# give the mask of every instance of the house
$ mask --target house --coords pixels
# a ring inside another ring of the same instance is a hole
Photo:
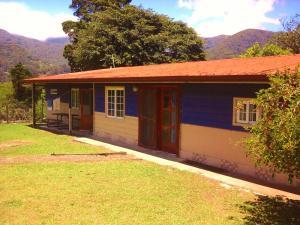
[[[59,118],[67,124],[70,131],[75,128],[89,130],[97,137],[132,146],[140,146],[176,154],[180,157],[227,170],[236,173],[248,175],[272,182],[283,184],[287,183],[286,177],[279,175],[272,179],[271,175],[265,169],[256,169],[253,162],[246,157],[241,140],[248,135],[243,126],[255,123],[259,118],[259,111],[253,101],[258,91],[269,86],[267,75],[288,68],[293,68],[300,64],[300,55],[290,55],[253,58],[241,58],[195,62],[191,62],[116,68],[46,76],[25,80],[25,84],[42,85],[46,88],[47,107],[47,119]]]

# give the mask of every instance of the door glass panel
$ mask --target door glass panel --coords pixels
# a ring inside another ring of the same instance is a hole
[[[171,101],[171,105],[173,109],[175,109],[177,104],[177,94],[174,90],[172,93]]]
[[[165,95],[163,99],[163,108],[165,109],[169,108],[169,103],[170,99],[169,96]]]
[[[177,124],[177,111],[173,110],[175,111],[172,111],[171,116],[172,120],[172,124],[173,126]]]
[[[170,112],[167,110],[163,110],[162,123],[165,127],[166,126],[170,125]]]
[[[177,132],[178,108],[177,90],[171,88],[166,90],[162,90],[162,106],[163,108],[161,112],[161,118],[162,122],[161,131],[161,139],[162,147],[161,145],[162,150],[168,151],[171,152],[176,152],[177,150]]]
[[[162,131],[162,144],[169,144],[170,142],[170,129],[166,128],[163,128]]]
[[[163,90],[162,95],[163,95],[162,99],[163,103],[162,118],[162,125],[163,125],[161,133],[162,133],[162,150],[167,149],[165,150],[171,151],[176,148],[177,140],[177,106],[177,91],[173,89],[168,89],[170,90]]]
[[[171,141],[170,139],[171,144],[176,144],[177,136],[176,128],[177,130],[176,126],[174,129],[174,126],[171,130],[171,139],[170,137]]]

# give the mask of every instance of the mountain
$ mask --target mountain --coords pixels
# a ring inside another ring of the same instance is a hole
[[[272,37],[274,33],[270,31],[261,30],[257,29],[248,29],[237,33],[233,35],[222,35],[214,37],[208,38],[204,38],[205,41],[204,48],[207,54],[207,60],[214,59],[220,59],[237,57],[256,42],[257,42],[263,45],[267,43],[268,40]]]
[[[230,36],[228,35],[219,35],[214,37],[208,38],[204,38],[205,42],[204,47],[205,50],[212,48],[223,41],[228,37]]]
[[[60,44],[65,45],[69,43],[69,39],[66,37],[59,37],[57,38],[50,38],[46,39],[46,41],[44,42],[51,44]]]
[[[20,62],[24,64],[33,74],[37,74],[42,75],[42,74],[63,73],[70,71],[67,60],[63,57],[63,52],[65,44],[68,42],[66,38],[50,38],[45,41],[41,41],[17,35],[11,34],[4,30],[0,29],[0,82],[7,81],[8,77],[8,73],[9,69],[13,67]]]
[[[6,81],[8,78],[8,72],[10,68],[14,67],[17,63],[22,62],[32,73],[41,75],[46,74],[52,74],[69,72],[70,70],[67,61],[63,56],[63,51],[64,47],[68,42],[68,38],[49,38],[45,41],[41,41],[17,35],[11,34],[4,30],[0,30],[0,82]],[[256,42],[264,44],[272,37],[273,32],[255,29],[248,29],[232,35],[221,35],[214,37],[204,39],[205,41],[204,48],[207,53],[207,59],[219,59],[236,57],[242,53]]]

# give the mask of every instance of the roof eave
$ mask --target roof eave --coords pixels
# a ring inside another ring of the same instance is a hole
[[[121,83],[127,82],[131,83],[144,82],[178,82],[182,83],[197,82],[268,82],[268,77],[264,74],[260,75],[218,75],[212,76],[214,75],[208,76],[177,76],[155,77],[127,77],[97,78],[74,78],[60,79],[50,78],[52,79],[44,78],[39,78],[27,79],[23,80],[23,84],[30,84],[34,83],[38,84],[55,83],[81,83],[114,82],[123,82]]]

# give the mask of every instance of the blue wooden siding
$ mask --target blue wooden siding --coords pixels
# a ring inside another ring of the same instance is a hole
[[[126,112],[125,110],[126,115],[133,116],[137,117],[138,115],[138,96],[137,92],[133,92],[133,85],[126,85],[125,87],[126,89],[125,91],[126,95],[125,102],[125,106]]]
[[[102,84],[95,84],[95,111],[98,112],[105,112],[105,86]]]
[[[98,112],[105,112],[105,86],[124,86],[125,88],[125,115],[130,116],[138,116],[137,109],[137,93],[132,90],[133,89],[133,85],[129,84],[123,85],[125,84],[96,84],[95,87],[95,111]]]
[[[243,128],[236,126],[232,126],[233,108],[233,97],[243,97],[256,98],[256,92],[263,88],[267,88],[268,84],[183,84],[181,87],[181,123],[205,126],[210,127],[234,130],[243,130]],[[133,84],[95,84],[95,112],[105,112],[105,86],[125,86],[125,114],[129,116],[138,116],[138,108],[137,93],[133,91]],[[46,87],[46,97],[48,106],[52,107],[52,100],[57,97],[61,97],[61,102],[68,102],[69,96],[69,90],[70,86],[61,84],[53,84]],[[58,96],[50,95],[50,88],[58,88]],[[80,87],[78,86],[72,86],[73,87]]]
[[[232,126],[233,108],[233,97],[243,97],[256,98],[256,92],[261,89],[268,86],[265,84],[186,84],[182,86],[182,96],[181,103],[182,101],[181,122],[184,123],[212,127],[217,128],[221,128],[235,130],[243,130],[243,128],[235,126]]]
[[[48,85],[45,87],[46,95],[47,107],[52,107],[53,105],[53,100],[56,98],[60,98],[60,101],[66,103],[70,102],[69,101],[70,95],[69,86],[58,84],[50,84],[52,85]],[[57,94],[50,94],[50,90],[53,89],[57,89]]]
[[[61,102],[65,103],[69,103],[70,95],[70,89],[73,88],[90,88],[93,86],[90,84],[74,84],[70,85],[66,84],[49,84],[45,86],[46,95],[47,107],[52,107],[53,101],[54,99],[59,97]],[[50,94],[50,89],[57,89],[57,93],[56,95]]]

